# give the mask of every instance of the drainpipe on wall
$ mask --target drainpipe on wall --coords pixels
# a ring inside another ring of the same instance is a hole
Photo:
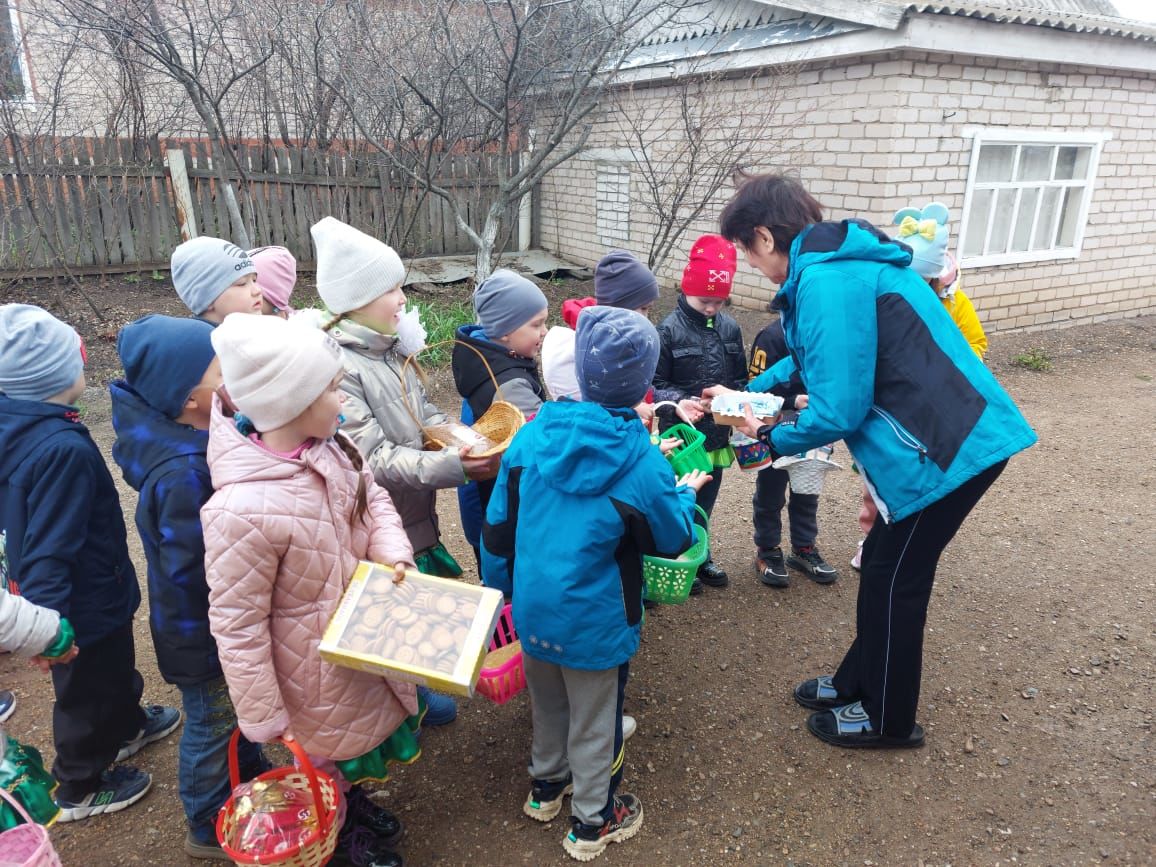
[[[519,216],[518,249],[522,251],[530,250],[532,240],[532,203],[533,193],[531,189],[522,197],[519,203]],[[523,165],[528,160],[533,148],[534,133],[532,129],[527,133],[527,147],[522,155]]]

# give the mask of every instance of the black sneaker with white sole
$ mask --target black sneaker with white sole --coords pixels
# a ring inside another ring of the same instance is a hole
[[[786,558],[786,565],[804,573],[815,582],[821,584],[829,584],[835,582],[839,576],[837,570],[825,561],[815,546],[807,548],[794,548],[791,555]]]
[[[152,779],[150,775],[131,766],[117,766],[102,772],[99,784],[95,790],[79,801],[72,801],[62,798],[56,799],[61,811],[58,821],[62,823],[79,821],[99,814],[117,812],[141,800],[151,787]]]
[[[165,737],[171,733],[180,725],[182,718],[181,711],[176,708],[156,705],[142,707],[145,717],[145,723],[137,736],[122,745],[116,757],[116,761],[122,761],[134,755],[144,747]]]
[[[563,847],[568,854],[576,860],[584,862],[592,860],[603,852],[609,844],[627,840],[636,835],[643,823],[643,807],[638,798],[632,794],[622,793],[614,797],[612,818],[599,826],[586,825],[572,817],[572,829],[563,840]]]

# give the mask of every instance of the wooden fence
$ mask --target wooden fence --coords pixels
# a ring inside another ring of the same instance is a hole
[[[0,276],[52,276],[66,268],[78,274],[167,268],[172,249],[182,240],[166,152],[177,149],[183,154],[196,234],[237,239],[212,163],[208,142],[85,138],[69,139],[26,138],[0,143]],[[254,246],[276,244],[288,247],[306,268],[314,259],[309,227],[324,216],[332,215],[392,244],[406,257],[473,253],[474,247],[457,225],[448,202],[425,194],[373,153],[322,152],[300,148],[245,145],[235,149],[248,181],[237,185],[239,202]],[[451,157],[437,183],[451,190],[471,226],[480,229],[492,192],[501,154],[474,154]],[[507,213],[501,232],[517,234],[517,207]]]

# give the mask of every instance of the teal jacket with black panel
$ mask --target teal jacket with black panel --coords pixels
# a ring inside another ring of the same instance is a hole
[[[772,427],[768,440],[774,451],[787,456],[844,439],[887,520],[900,520],[943,498],[979,473],[1035,443],[1037,437],[1003,387],[978,358],[937,297],[909,266],[911,250],[862,220],[817,223],[804,230],[791,245],[789,274],[771,304],[781,317],[789,355],[747,385],[750,391],[765,392],[799,374],[806,385],[810,403],[794,422]]]

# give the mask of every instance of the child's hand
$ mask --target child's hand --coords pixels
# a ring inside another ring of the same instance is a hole
[[[712,480],[712,476],[696,469],[686,474],[677,480],[677,485],[690,487],[697,493],[709,482]]]
[[[406,576],[407,564],[399,562],[395,563],[394,570],[393,583],[396,585],[402,583]]]
[[[809,403],[809,395],[805,394],[795,396],[795,410],[800,411],[806,408]]]
[[[677,437],[668,437],[660,440],[658,444],[661,452],[664,456],[669,454],[682,443],[681,439]]]
[[[655,416],[654,406],[644,401],[634,407],[634,409],[644,424],[649,428],[653,421]]]
[[[684,399],[678,402],[678,407],[682,415],[689,423],[693,424],[698,421],[703,417],[703,406],[701,400],[691,399]]]
[[[74,644],[69,650],[57,657],[33,656],[29,661],[30,665],[37,668],[43,673],[47,674],[52,666],[68,664],[78,656],[79,652],[78,647]]]
[[[474,480],[493,477],[501,458],[499,454],[482,457],[474,457],[469,454],[470,447],[466,446],[460,450],[460,455],[464,472],[469,479]]]
[[[733,392],[737,390],[718,384],[703,389],[702,394],[702,398],[709,399],[719,395]]]

